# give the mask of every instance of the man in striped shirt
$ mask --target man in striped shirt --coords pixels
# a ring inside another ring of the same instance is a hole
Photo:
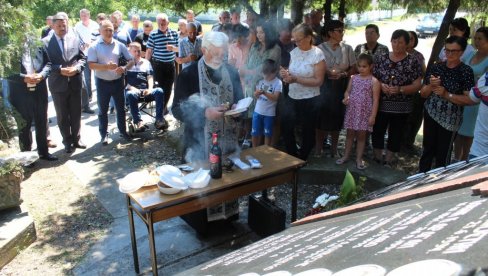
[[[175,77],[175,54],[178,50],[178,41],[179,37],[176,31],[169,29],[169,20],[167,15],[163,13],[157,15],[156,20],[157,18],[158,29],[150,33],[146,48],[146,59],[151,60],[154,72],[154,78],[159,84],[159,85],[163,90],[165,97],[164,106],[165,114],[167,109],[167,104],[170,98]]]

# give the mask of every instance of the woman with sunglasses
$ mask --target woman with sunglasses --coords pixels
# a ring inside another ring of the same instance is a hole
[[[339,133],[342,128],[344,120],[345,108],[342,102],[348,82],[349,76],[353,73],[356,62],[356,57],[351,46],[342,42],[345,32],[344,23],[338,20],[332,20],[325,24],[321,34],[326,37],[326,41],[318,46],[324,54],[327,67],[323,85],[321,87],[321,99],[316,131],[315,142],[315,155],[318,157],[322,155],[323,144],[326,137],[330,134],[331,138],[331,151],[330,155],[334,158],[338,154],[337,149]]]
[[[463,117],[463,106],[453,103],[453,95],[462,95],[465,91],[469,91],[474,85],[474,76],[473,71],[470,66],[464,64],[461,60],[461,58],[467,46],[467,41],[465,37],[451,36],[446,39],[444,51],[446,57],[446,61],[433,64],[426,73],[423,86],[421,90],[421,96],[427,99],[424,106],[423,151],[419,164],[419,171],[424,172],[429,171],[432,166],[433,159],[435,159],[435,168],[449,165],[450,161],[452,144]]]

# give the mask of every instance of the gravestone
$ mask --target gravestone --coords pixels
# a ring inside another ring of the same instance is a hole
[[[247,273],[256,273],[260,275],[281,271],[286,275],[309,271],[320,268],[335,272],[360,265],[373,264],[381,267],[388,272],[408,264],[424,260],[441,259],[460,265],[463,275],[475,268],[488,266],[488,199],[472,195],[470,188],[461,189],[403,202],[375,209],[292,227],[279,233],[184,272],[180,275],[239,275]]]

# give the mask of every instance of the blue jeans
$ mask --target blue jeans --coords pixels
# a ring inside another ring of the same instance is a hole
[[[117,126],[121,134],[126,134],[125,114],[124,83],[123,78],[111,81],[101,80],[103,79],[96,78],[97,96],[98,106],[99,112],[98,116],[99,122],[99,130],[102,140],[107,134],[108,122],[108,118],[107,111],[108,113],[109,102],[111,97],[114,99],[117,116]]]
[[[156,88],[151,91],[151,93],[145,96],[144,99],[146,102],[155,101],[156,105],[156,120],[163,120],[164,96],[164,91],[160,88]],[[130,108],[131,115],[134,123],[136,124],[141,121],[142,121],[140,111],[139,113],[138,105],[140,96],[139,92],[127,91],[126,94],[126,99]]]

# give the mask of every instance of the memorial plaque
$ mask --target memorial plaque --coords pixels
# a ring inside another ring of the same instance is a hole
[[[239,275],[249,273],[261,275],[281,271],[285,276],[305,272],[322,271],[322,275],[328,275],[324,271],[337,272],[363,265],[385,271],[377,275],[383,275],[409,264],[422,261],[426,264],[435,263],[427,260],[437,260],[437,265],[429,266],[436,271],[440,271],[442,264],[454,264],[464,274],[478,267],[488,267],[488,199],[472,195],[470,188],[466,188],[403,202],[375,209],[293,227],[243,248],[181,273],[181,275]],[[424,274],[414,271],[417,275],[442,275],[438,273]]]

